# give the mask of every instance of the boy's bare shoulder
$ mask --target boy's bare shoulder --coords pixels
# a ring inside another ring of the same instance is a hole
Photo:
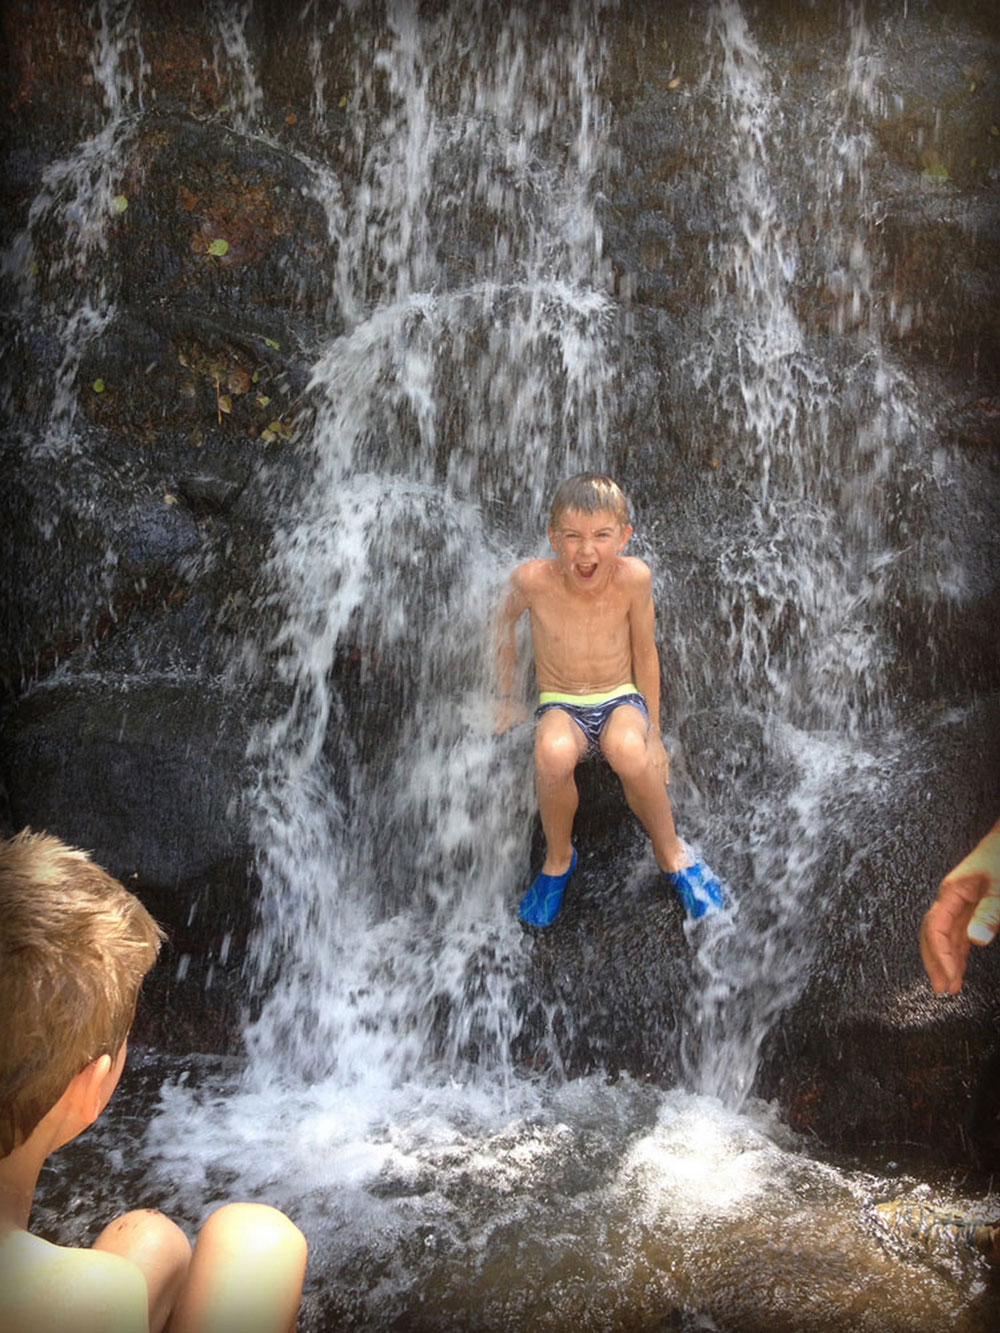
[[[630,592],[637,593],[645,592],[651,588],[652,578],[649,566],[640,558],[627,556],[618,556],[617,574],[622,583]]]
[[[512,585],[524,595],[530,597],[531,595],[549,588],[552,584],[555,571],[555,560],[540,558],[527,561],[517,566],[511,576]]]
[[[125,1258],[104,1251],[57,1246],[25,1231],[15,1230],[0,1238],[0,1327],[6,1333],[63,1333],[70,1328],[76,1333],[148,1333],[148,1293],[142,1272]]]

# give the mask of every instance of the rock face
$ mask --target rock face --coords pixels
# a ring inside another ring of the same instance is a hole
[[[781,994],[749,982],[761,1024],[745,1034],[747,1069],[798,1125],[840,1145],[915,1139],[948,1161],[996,1147],[990,1056],[1000,998],[1000,946],[975,957],[960,1001],[934,1002],[922,983],[915,933],[938,880],[1000,813],[1000,328],[997,297],[998,25],[992,4],[888,6],[858,30],[836,6],[746,5],[753,47],[739,47],[724,15],[626,1],[575,20],[604,56],[593,105],[598,164],[583,185],[599,227],[585,274],[611,301],[600,457],[634,497],[638,548],[654,566],[675,807],[738,891],[745,948],[774,949],[788,975]],[[289,678],[270,551],[317,485],[317,361],[368,316],[430,289],[488,312],[480,324],[441,321],[422,350],[405,396],[370,369],[372,399],[385,398],[361,470],[407,471],[383,436],[413,439],[413,483],[473,506],[492,552],[533,551],[545,520],[541,499],[518,500],[524,456],[464,458],[475,404],[486,404],[501,428],[520,412],[500,381],[472,383],[469,351],[497,340],[504,321],[481,293],[538,281],[497,223],[496,196],[516,202],[517,226],[541,239],[555,274],[580,222],[569,195],[560,236],[548,235],[543,195],[561,190],[579,123],[544,120],[551,56],[569,31],[561,5],[532,7],[528,27],[503,29],[543,71],[512,132],[525,152],[483,186],[466,89],[486,77],[456,6],[426,6],[411,97],[437,99],[436,137],[391,158],[392,137],[408,129],[388,52],[398,31],[374,2],[301,23],[262,3],[222,31],[200,5],[144,4],[97,33],[78,4],[16,0],[4,7],[2,281],[7,337],[0,446],[2,827],[42,826],[87,847],[142,894],[173,932],[141,1034],[179,1047],[237,1044],[247,939],[257,920],[260,837],[249,805],[262,760],[253,738],[302,685]],[[701,964],[655,874],[631,875],[644,844],[615,789],[585,776],[579,882],[554,933],[532,943],[518,1058],[551,1059],[551,1033],[567,1068],[711,1080],[696,1050],[715,1025],[739,1025],[741,982],[708,1014],[687,999]],[[393,576],[330,649],[327,754],[332,795],[347,806],[385,762],[384,730],[426,687],[419,634],[386,628],[430,592],[454,601],[462,550],[457,526],[435,550],[418,531],[385,534]],[[802,814],[803,741],[837,735],[858,745],[884,785],[829,781],[821,815]],[[808,868],[816,910],[783,919],[764,843],[794,862],[793,831],[816,842]],[[881,646],[825,696],[824,636],[849,661],[848,635]],[[537,389],[535,452],[574,411],[568,379],[556,395]],[[783,257],[780,311],[752,281],[770,246]],[[422,149],[441,156],[416,212],[408,204]],[[765,314],[796,330],[791,343],[757,355]],[[844,580],[842,618],[814,614],[831,577]],[[796,526],[834,532],[826,547],[810,546]],[[556,449],[541,470],[549,489],[563,468]],[[960,1130],[954,1108],[970,1094],[973,1122]],[[496,365],[529,353],[498,341]]]

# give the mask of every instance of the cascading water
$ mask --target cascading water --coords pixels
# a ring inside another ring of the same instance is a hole
[[[866,144],[856,125],[855,102],[873,94],[867,30],[861,10],[851,10],[844,85],[834,90],[822,124],[789,124],[745,16],[735,0],[722,0],[712,11],[711,36],[720,66],[718,80],[732,130],[721,165],[734,220],[733,240],[713,242],[717,279],[710,338],[690,356],[693,379],[712,400],[730,464],[742,475],[750,506],[740,539],[718,551],[718,604],[728,635],[724,674],[737,706],[754,715],[767,751],[795,764],[794,785],[776,801],[758,800],[741,840],[749,872],[741,915],[710,934],[698,952],[705,983],[691,991],[692,1019],[686,1034],[686,1066],[693,1085],[738,1106],[753,1086],[761,1042],[808,982],[829,879],[825,831],[839,817],[837,791],[877,790],[888,770],[865,749],[863,734],[891,728],[891,717],[878,703],[889,651],[878,628],[883,573],[895,556],[883,516],[883,486],[899,455],[920,455],[921,443],[905,381],[882,357],[862,230],[831,230],[818,267],[827,284],[839,278],[833,324],[857,330],[843,363],[824,362],[810,344],[796,310],[804,263],[788,202],[796,187],[781,178],[804,160],[815,172],[816,229],[824,228],[829,200],[848,189],[863,198]],[[716,837],[728,837],[722,821],[714,821]]]
[[[19,287],[22,311],[28,318],[54,324],[62,354],[52,393],[48,429],[39,447],[49,453],[77,448],[74,420],[76,412],[75,382],[86,346],[113,320],[115,311],[106,268],[94,259],[105,249],[108,222],[128,204],[119,187],[141,104],[145,62],[130,3],[115,6],[104,0],[93,7],[95,39],[91,61],[93,78],[101,93],[104,123],[70,156],[56,160],[45,169],[42,186],[30,209],[26,226],[2,259],[3,275]],[[46,255],[43,280],[35,248],[54,233],[63,249]],[[63,280],[70,272],[78,278],[67,306]]]
[[[314,367],[314,464],[305,494],[294,503],[295,525],[278,533],[270,571],[283,624],[273,646],[293,696],[289,710],[256,741],[264,772],[258,814],[266,899],[257,953],[265,970],[277,953],[282,967],[248,1039],[257,1067],[358,1085],[398,1086],[441,1057],[476,1052],[481,1068],[505,1066],[516,1021],[507,988],[517,936],[509,909],[530,812],[524,756],[500,766],[490,734],[486,625],[503,570],[515,557],[489,537],[476,503],[521,495],[525,519],[536,521],[553,466],[572,471],[586,464],[602,431],[606,298],[597,286],[601,250],[588,189],[597,154],[587,128],[598,60],[593,29],[555,46],[549,70],[532,67],[515,23],[501,29],[503,80],[481,78],[430,97],[444,58],[470,64],[484,12],[425,26],[412,5],[391,7],[373,72],[356,71],[358,190],[344,205],[336,277],[337,299],[351,326]],[[569,107],[560,119],[584,126],[559,175],[535,169],[530,139],[550,137],[560,118],[541,103],[534,82],[547,74],[569,85]],[[386,712],[357,733],[330,678],[344,641],[363,645],[362,679]],[[465,233],[472,217],[490,242],[469,264],[470,285],[449,289],[432,219],[441,210]],[[442,425],[460,394],[464,429],[442,449]],[[371,144],[366,122],[378,105],[382,132]],[[376,275],[385,300],[370,310],[369,290]]]
[[[271,684],[271,711],[252,737],[254,834],[262,892],[251,970],[257,1008],[245,1031],[247,1062],[203,1062],[167,1081],[142,1147],[156,1204],[196,1220],[220,1197],[252,1194],[289,1209],[309,1236],[312,1259],[303,1328],[659,1328],[672,1310],[683,1328],[831,1328],[909,1327],[900,1298],[946,1320],[966,1308],[962,1277],[877,1251],[857,1221],[874,1181],[817,1165],[752,1093],[762,1040],[805,985],[815,948],[825,838],[845,792],[885,776],[862,738],[880,710],[879,578],[896,553],[878,506],[879,487],[920,445],[903,380],[882,355],[863,231],[827,229],[818,268],[839,275],[833,321],[856,335],[836,361],[823,361],[796,314],[795,287],[808,260],[786,222],[794,193],[781,163],[809,160],[818,201],[864,187],[865,142],[853,130],[852,104],[870,93],[870,38],[859,11],[851,17],[824,150],[805,155],[812,127],[786,125],[764,58],[736,0],[719,0],[706,17],[707,49],[729,142],[714,146],[730,184],[710,256],[717,278],[703,329],[678,371],[693,396],[707,397],[748,501],[740,534],[711,534],[721,651],[714,658],[677,626],[681,687],[693,708],[719,695],[758,724],[764,748],[786,775],[777,800],[734,790],[721,810],[678,784],[680,831],[729,854],[735,905],[719,921],[687,931],[693,975],[679,1042],[685,1087],[667,1091],[604,1071],[562,1081],[556,1029],[589,1017],[553,1008],[540,1035],[546,1077],[518,1058],[531,951],[513,914],[528,873],[533,799],[529,730],[491,736],[489,612],[508,568],[541,547],[547,497],[561,475],[606,461],[621,405],[614,277],[603,253],[599,191],[609,164],[609,111],[599,92],[615,3],[572,3],[541,15],[495,5],[345,4],[334,12],[311,0],[298,17],[308,28],[316,140],[338,138],[336,165],[299,155],[328,226],[329,337],[312,369],[299,471],[276,480],[270,497],[275,526],[256,641],[240,657]],[[248,41],[255,5],[214,4],[210,12],[233,132],[264,142],[261,87]],[[101,69],[143,69],[127,6],[100,8]],[[125,152],[124,117],[137,91],[113,73],[107,134]],[[66,231],[80,191],[62,184],[39,201],[25,240],[55,208]],[[87,184],[86,219],[114,198],[114,157]],[[354,52],[346,94],[327,75],[345,49]],[[657,566],[656,534],[638,533],[642,554]],[[101,289],[79,308],[113,316]],[[73,182],[87,149],[58,177]]]

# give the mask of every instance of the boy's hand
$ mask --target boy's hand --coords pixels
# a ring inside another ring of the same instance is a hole
[[[647,744],[654,767],[661,776],[665,785],[669,785],[669,759],[661,738],[650,732]]]
[[[528,711],[524,704],[518,701],[510,699],[497,699],[494,703],[494,718],[493,731],[494,735],[500,735],[525,721],[528,715]]]

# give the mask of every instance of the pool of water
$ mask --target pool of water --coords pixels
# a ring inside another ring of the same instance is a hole
[[[285,1207],[309,1237],[310,1257],[300,1327],[308,1333],[331,1329],[631,1330],[636,1329],[799,1330],[960,1330],[983,1333],[1000,1325],[1000,1280],[980,1256],[943,1233],[925,1242],[881,1221],[874,1205],[897,1198],[979,1217],[1000,1216],[1000,1199],[987,1182],[919,1175],[892,1162],[837,1161],[789,1131],[772,1107],[759,1102],[736,1114],[714,1098],[596,1076],[560,1083],[515,1080],[507,1086],[451,1080],[382,1091],[381,1114],[371,1088],[252,1086],[232,1058],[171,1059],[139,1049],[113,1104],[91,1132],[56,1156],[43,1175],[34,1217],[36,1230],[62,1243],[87,1243],[113,1212],[139,1203],[163,1207],[191,1230],[223,1198],[260,1198]]]

